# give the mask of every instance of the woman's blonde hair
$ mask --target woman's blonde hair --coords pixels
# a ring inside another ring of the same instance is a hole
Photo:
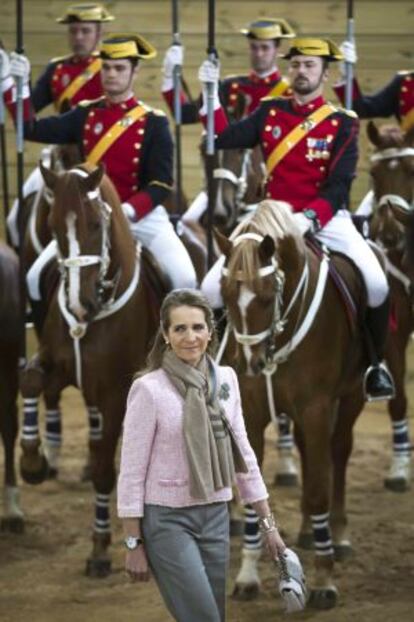
[[[207,299],[200,291],[192,289],[176,289],[169,293],[164,299],[160,309],[160,327],[155,337],[153,345],[147,357],[145,368],[137,373],[135,377],[140,377],[145,374],[160,368],[162,364],[163,355],[168,346],[165,342],[165,338],[163,333],[167,333],[170,326],[170,314],[172,309],[182,306],[196,307],[203,311],[208,328],[211,334],[211,339],[208,344],[207,350],[208,354],[214,356],[217,348],[217,337],[215,328],[214,315],[213,311]]]

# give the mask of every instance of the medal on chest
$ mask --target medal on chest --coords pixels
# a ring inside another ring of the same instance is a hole
[[[67,74],[63,74],[61,78],[61,83],[64,88],[65,88],[69,85],[70,81],[70,76]]]
[[[305,156],[308,161],[311,162],[314,160],[325,160],[329,159],[330,155],[329,148],[329,144],[332,140],[332,136],[328,136],[325,138],[318,138],[308,137],[306,140],[307,148],[307,152]]]

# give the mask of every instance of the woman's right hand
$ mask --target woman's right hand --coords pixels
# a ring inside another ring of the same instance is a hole
[[[125,569],[132,582],[147,582],[150,578],[150,572],[147,557],[143,546],[141,545],[135,549],[126,553]]]

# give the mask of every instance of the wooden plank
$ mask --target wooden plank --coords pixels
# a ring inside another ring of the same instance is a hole
[[[332,0],[286,1],[277,2],[277,14],[287,19],[298,32],[325,32],[340,36],[345,32],[346,3]],[[359,0],[356,9],[356,32],[378,35],[387,34],[411,34],[414,29],[414,14],[410,0],[395,0],[391,3],[386,0],[371,2]],[[124,0],[110,3],[110,8],[116,16],[116,22],[110,25],[109,29],[132,31],[131,24],[140,24],[140,30],[147,33],[160,32],[170,32],[171,12],[169,0],[153,0],[149,2],[137,2],[133,0]],[[216,7],[217,33],[228,32],[236,32],[247,23],[256,17],[276,14],[274,2],[256,1],[253,6],[250,0],[220,0]],[[44,0],[25,0],[25,30],[43,32],[61,28],[54,21],[67,5],[67,2],[48,2]],[[203,0],[186,0],[180,4],[180,23],[183,32],[206,33],[207,3]],[[15,5],[10,0],[2,1],[2,33],[13,33],[15,28]]]

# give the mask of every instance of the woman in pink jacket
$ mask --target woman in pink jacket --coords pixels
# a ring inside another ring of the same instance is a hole
[[[133,580],[148,581],[150,567],[171,615],[180,622],[222,622],[225,618],[225,584],[229,550],[227,502],[232,498],[232,484],[236,483],[243,501],[253,505],[259,517],[267,547],[273,559],[278,559],[285,549],[267,501],[268,494],[245,430],[236,373],[229,367],[217,367],[210,355],[214,350],[215,340],[213,314],[206,299],[196,290],[175,290],[166,297],[161,308],[161,327],[148,359],[148,367],[132,385],[127,402],[118,490],[118,514],[122,519],[127,549],[126,570]]]

